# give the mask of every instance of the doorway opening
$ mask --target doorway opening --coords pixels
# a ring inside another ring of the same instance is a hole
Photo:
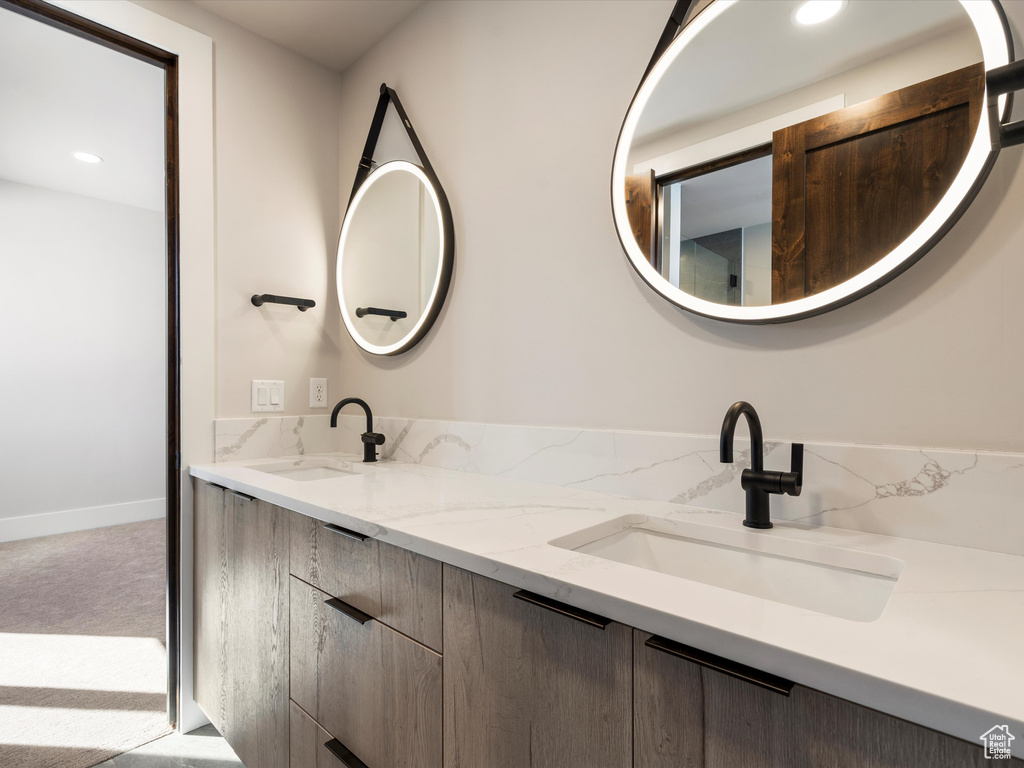
[[[0,0],[6,26],[30,24],[134,65],[124,82],[156,81],[154,132],[118,139],[112,153],[125,152],[120,161],[82,145],[73,149],[98,157],[112,179],[107,187],[59,186],[40,176],[33,178],[3,171],[30,157],[25,145],[9,147],[14,159],[0,167],[0,215],[17,224],[4,229],[21,233],[17,242],[5,243],[3,259],[39,290],[20,295],[20,314],[7,313],[5,335],[18,355],[43,364],[35,372],[16,367],[8,383],[24,373],[18,401],[6,403],[5,430],[15,423],[24,451],[14,443],[3,451],[5,486],[26,488],[18,498],[6,488],[0,511],[0,565],[20,570],[17,614],[29,620],[4,638],[45,655],[32,667],[58,675],[51,688],[46,677],[0,680],[0,710],[26,716],[37,706],[81,710],[89,717],[112,710],[127,724],[138,711],[140,693],[148,710],[160,709],[166,726],[175,727],[180,713],[180,415],[178,73],[177,56],[39,0]],[[79,651],[123,659],[128,665],[153,654],[152,632],[132,625],[134,612],[144,613],[141,604],[131,606],[130,587],[144,589],[146,580],[159,579],[163,633],[158,642],[166,679],[159,692],[127,682],[104,688],[54,669]],[[0,77],[31,101],[37,94],[31,83],[40,70],[68,69],[67,61],[46,49],[43,60],[12,68]],[[159,178],[156,185],[131,186],[132,153],[150,150],[159,143]],[[53,162],[78,164],[72,173],[86,180],[87,160],[69,159],[70,149],[54,146]],[[97,603],[94,610],[68,600],[91,579]],[[93,428],[93,439],[80,427],[88,414],[117,415]],[[118,232],[115,247],[97,247],[90,231]],[[117,532],[117,546],[129,548],[120,561],[104,560],[112,549],[106,536]],[[102,631],[104,611],[128,628],[115,635]],[[117,393],[88,368],[103,370],[116,369]],[[141,456],[155,457],[144,473],[132,469],[132,461]],[[37,416],[60,414],[49,434]],[[34,139],[53,140],[53,132],[41,124]],[[115,100],[103,107],[133,111],[134,106]],[[50,450],[30,450],[29,442],[46,439]],[[156,242],[158,264],[141,252]],[[60,259],[40,264],[40,248]],[[17,465],[28,457],[34,462],[30,472]],[[83,500],[75,505],[65,501],[76,491]],[[8,275],[4,278],[12,294],[20,293]],[[58,577],[57,593],[46,585]],[[79,443],[70,451],[72,432]]]

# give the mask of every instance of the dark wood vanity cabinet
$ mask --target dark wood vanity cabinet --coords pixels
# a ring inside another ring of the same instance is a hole
[[[202,481],[195,481],[194,602],[194,698],[248,768],[336,768],[347,763],[336,754],[352,754],[369,768],[415,768],[442,765],[441,563],[407,551]]]
[[[558,604],[538,604],[516,588],[198,480],[195,485],[195,699],[248,768],[337,768],[345,764],[370,768],[555,768],[577,766],[596,768],[959,768],[988,765],[980,747],[796,684],[787,696],[648,645],[650,634]]]
[[[966,768],[996,763],[985,759],[981,747],[796,684],[787,696],[646,646],[649,634],[635,629],[634,646],[634,768],[822,768]]]
[[[194,698],[247,768],[280,768],[287,765],[289,745],[288,608],[288,511],[207,483],[195,483],[194,614]]]
[[[444,569],[444,720],[445,768],[480,768],[486,766],[549,768],[584,766],[594,768],[631,765],[631,629],[613,622],[602,629],[515,598],[516,588],[446,565]]]

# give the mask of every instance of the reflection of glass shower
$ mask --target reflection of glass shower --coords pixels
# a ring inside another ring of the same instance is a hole
[[[683,238],[680,242],[679,263],[679,288],[684,291],[700,298],[722,304],[738,304],[738,289],[730,286],[730,277],[732,273],[732,262],[723,256],[712,251],[693,240]]]

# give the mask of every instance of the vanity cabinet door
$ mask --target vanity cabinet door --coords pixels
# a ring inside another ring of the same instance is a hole
[[[756,768],[814,768],[825,765],[841,768],[964,768],[987,765],[982,747],[802,686],[794,686],[790,697],[783,697],[740,680],[709,670],[703,670],[705,705],[706,764],[709,768],[726,768],[740,764]]]
[[[701,668],[696,664],[644,645],[650,634],[634,629],[634,731],[634,768],[701,768],[704,764],[704,707]]]
[[[206,483],[196,482],[194,585],[195,629],[194,679],[196,700],[247,768],[279,768],[287,764],[289,735],[288,680],[288,535],[286,510]]]
[[[552,768],[575,766],[624,768],[632,763],[631,688],[632,629],[612,622],[602,629],[513,597],[517,589],[466,571],[444,565],[444,717],[445,739],[444,763],[447,768],[478,768],[485,766]]]
[[[967,768],[986,765],[981,747],[796,684],[788,696],[645,645],[650,635],[636,629],[634,651],[635,768],[689,767],[724,768],[821,768]]]

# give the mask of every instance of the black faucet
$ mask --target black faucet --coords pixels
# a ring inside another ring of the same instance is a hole
[[[722,463],[733,463],[733,437],[740,415],[746,416],[751,440],[751,467],[742,471],[741,486],[746,492],[746,517],[742,524],[748,527],[763,529],[771,528],[769,494],[786,494],[799,497],[802,487],[803,455],[803,444],[795,442],[792,446],[790,472],[764,471],[763,466],[763,437],[760,421],[754,408],[748,402],[740,401],[729,407],[721,430],[720,459]]]
[[[338,415],[343,406],[350,404],[356,404],[364,409],[366,416],[366,431],[360,436],[363,443],[364,456],[363,462],[377,462],[376,446],[385,444],[385,435],[373,432],[373,422],[372,413],[367,403],[359,398],[352,397],[343,399],[336,404],[331,414],[330,427],[336,428]]]

